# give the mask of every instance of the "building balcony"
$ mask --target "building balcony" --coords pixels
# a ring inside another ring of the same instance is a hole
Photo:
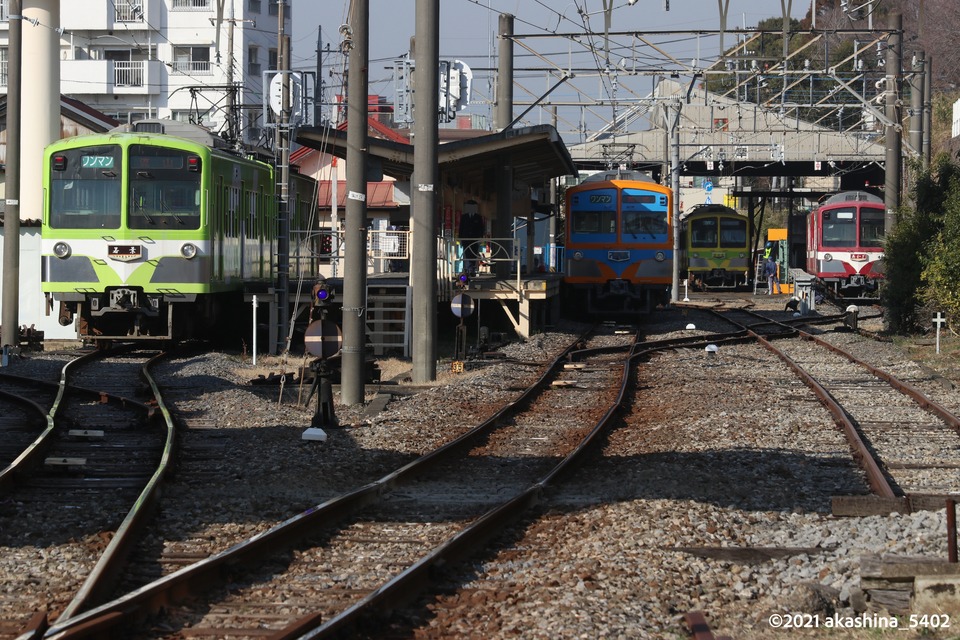
[[[61,92],[70,95],[108,94],[159,95],[161,86],[165,84],[163,63],[155,60],[137,61],[85,60],[63,60],[61,64]]]
[[[81,2],[60,2],[61,24],[69,26],[69,30],[74,32],[85,31],[108,31],[118,29],[126,31],[147,31],[154,25],[161,23],[161,14],[165,3],[161,0],[116,0],[112,2],[101,3]]]

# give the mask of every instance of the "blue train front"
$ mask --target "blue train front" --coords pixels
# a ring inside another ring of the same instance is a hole
[[[669,302],[673,273],[673,229],[671,223],[673,195],[669,188],[655,183],[647,175],[636,172],[604,172],[587,178],[578,186],[568,189],[565,196],[567,212],[566,224],[565,277],[566,294],[573,310],[584,311],[591,316],[648,313],[657,305]]]

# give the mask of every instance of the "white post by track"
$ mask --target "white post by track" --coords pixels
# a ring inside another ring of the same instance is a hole
[[[255,367],[257,363],[257,312],[258,302],[257,295],[252,295],[252,302],[252,363]]]
[[[946,319],[941,312],[937,312],[933,320],[933,321],[936,326],[936,353],[939,354],[940,352],[940,335],[941,327],[946,321]]]

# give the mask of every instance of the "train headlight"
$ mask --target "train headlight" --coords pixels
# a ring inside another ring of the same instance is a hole
[[[576,260],[582,260],[583,258],[583,253],[580,251],[576,251],[573,255],[573,259]]]
[[[71,255],[71,251],[70,247],[67,243],[63,242],[57,242],[53,247],[53,251],[54,255],[61,259],[66,259]]]
[[[185,243],[180,250],[182,256],[188,260],[193,258],[197,255],[198,251],[197,247],[191,243]]]
[[[833,260],[833,258],[831,254],[827,253],[825,254],[824,255],[824,261],[829,262]]]
[[[665,252],[659,251],[655,254],[655,260],[659,262],[663,262],[664,261],[666,257],[664,253]]]

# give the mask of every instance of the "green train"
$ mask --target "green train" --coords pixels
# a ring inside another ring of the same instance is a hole
[[[267,162],[230,151],[219,137],[200,127],[172,121],[145,121],[105,133],[72,137],[55,142],[46,148],[43,167],[44,207],[42,223],[42,289],[47,300],[48,313],[57,312],[62,326],[75,324],[79,338],[98,340],[175,340],[204,337],[243,327],[250,313],[242,312],[243,292],[267,290],[275,281],[278,262],[278,188],[274,166]],[[291,229],[308,230],[317,225],[316,182],[294,173],[289,184],[287,198]],[[315,265],[302,265],[298,267],[317,274]],[[297,255],[317,255],[300,247]],[[318,234],[304,233],[299,237],[319,239]]]
[[[748,218],[730,207],[719,204],[703,204],[694,207],[681,216],[681,273],[685,273],[691,288],[734,288],[749,285],[751,273],[751,256]]]

